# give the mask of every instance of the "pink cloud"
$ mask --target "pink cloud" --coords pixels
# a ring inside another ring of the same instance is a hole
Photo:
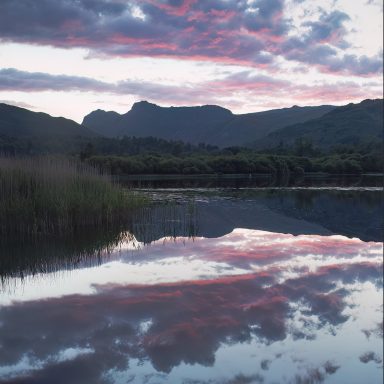
[[[100,0],[90,3],[57,1],[54,6],[46,1],[37,2],[35,10],[31,11],[27,0],[19,0],[16,8],[14,2],[0,2],[0,40],[11,41],[71,48],[82,47],[91,49],[94,54],[127,57],[168,57],[187,60],[199,60],[267,68],[273,68],[277,56],[315,67],[324,72],[355,74],[359,76],[371,76],[379,74],[382,69],[382,58],[378,56],[369,57],[352,55],[338,55],[337,50],[344,47],[350,47],[344,39],[346,31],[343,23],[350,17],[342,12],[319,13],[319,20],[310,22],[303,20],[302,24],[309,26],[309,31],[301,35],[289,34],[289,30],[294,30],[290,19],[286,16],[283,1],[258,1],[258,12],[249,12],[249,6],[246,1],[206,2],[195,0],[173,1],[147,0],[128,3]],[[134,17],[134,6],[140,8],[144,18]],[[267,52],[271,55],[268,63],[264,61],[261,52]],[[51,19],[40,17],[45,14],[51,14]],[[55,19],[54,25],[48,20]],[[12,19],[6,18],[11,13]]]
[[[196,0],[182,0],[180,5],[172,5],[162,2],[158,0],[146,0],[151,4],[155,6],[155,7],[165,11],[167,14],[177,16],[185,16],[191,8],[193,4],[194,4],[198,1]]]

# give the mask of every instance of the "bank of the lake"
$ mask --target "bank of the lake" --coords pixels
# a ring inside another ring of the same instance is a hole
[[[130,189],[170,188],[182,189],[199,188],[222,188],[226,189],[231,188],[235,189],[240,188],[281,188],[285,187],[304,188],[310,187],[317,188],[325,188],[375,187],[379,188],[383,186],[383,174],[367,174],[353,175],[349,174],[339,175],[331,175],[320,173],[309,173],[304,175],[292,175],[284,177],[277,177],[276,175],[262,174],[207,174],[199,175],[149,174],[115,175],[114,178],[118,183]]]

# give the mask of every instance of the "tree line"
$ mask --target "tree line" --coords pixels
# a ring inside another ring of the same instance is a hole
[[[371,172],[383,172],[383,161],[379,147],[366,146],[358,148],[344,147],[334,148],[330,153],[325,153],[313,148],[310,144],[299,142],[289,150],[279,151],[279,147],[264,152],[241,147],[230,147],[222,149],[215,146],[203,144],[195,145],[178,141],[169,141],[152,137],[145,138],[125,137],[121,139],[109,139],[99,138],[87,144],[80,153],[80,158],[87,163],[107,170],[113,174],[278,174],[302,174],[312,172],[319,172],[335,174],[355,174]]]

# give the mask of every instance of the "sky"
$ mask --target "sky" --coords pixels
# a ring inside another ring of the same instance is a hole
[[[96,109],[112,110],[122,113],[129,111],[134,102],[145,100],[164,106],[216,104],[238,113],[254,112],[283,107],[326,104],[341,105],[366,99],[383,97],[383,0],[82,0],[0,0],[0,102],[11,104],[57,116],[63,116],[81,122],[85,115]]]

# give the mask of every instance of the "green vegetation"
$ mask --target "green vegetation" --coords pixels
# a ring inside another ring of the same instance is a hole
[[[375,100],[365,100],[357,104],[350,104],[335,108],[322,116],[315,119],[308,120],[304,122],[292,125],[287,125],[270,133],[254,143],[253,147],[257,149],[278,148],[292,148],[298,142],[306,143],[315,148],[325,151],[331,151],[340,146],[356,147],[367,145],[382,144],[383,140],[383,99],[377,99]]]
[[[108,230],[114,228],[121,227],[128,222],[132,211],[143,203],[143,199],[133,194],[127,192],[112,183],[109,177],[88,165],[69,159],[57,157],[42,157],[38,158],[0,158],[0,233],[2,238],[14,235],[34,236],[39,235],[63,235],[76,234],[79,230],[102,229]]]
[[[195,145],[177,140],[166,140],[154,137],[139,138],[126,136],[120,139],[108,138],[96,138],[86,144],[80,153],[80,158],[83,159],[87,158],[93,155],[115,155],[120,156],[150,154],[170,154],[176,156],[183,156],[193,154],[219,153],[220,149],[216,146],[202,143]]]
[[[202,144],[196,146],[178,141],[168,141],[151,137],[147,138],[131,138],[125,137],[121,139],[111,139],[99,138],[87,144],[81,152],[79,157],[85,162],[116,175],[125,174],[247,174],[299,175],[306,173],[355,174],[374,172],[383,172],[383,162],[380,145],[370,145],[355,147],[340,146],[329,152],[320,151],[307,142],[297,141],[292,149],[278,148],[263,152],[240,147],[231,147],[223,149],[213,146]]]

